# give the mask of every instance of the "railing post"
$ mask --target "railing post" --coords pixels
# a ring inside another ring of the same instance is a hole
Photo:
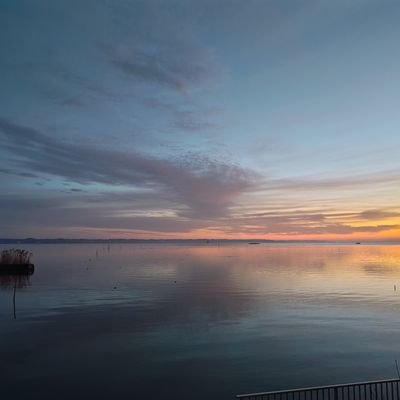
[[[338,400],[338,387],[335,387],[334,390],[334,400]]]

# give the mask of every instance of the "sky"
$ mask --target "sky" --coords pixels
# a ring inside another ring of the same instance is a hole
[[[0,0],[0,238],[229,238],[352,240],[400,239],[400,119],[399,115],[400,93],[400,3],[395,1],[299,0],[170,0]]]

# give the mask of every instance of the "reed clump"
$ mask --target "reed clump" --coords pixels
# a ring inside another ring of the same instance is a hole
[[[0,255],[0,265],[12,265],[31,264],[31,261],[32,253],[26,250],[20,249],[10,249],[6,250],[3,250]]]

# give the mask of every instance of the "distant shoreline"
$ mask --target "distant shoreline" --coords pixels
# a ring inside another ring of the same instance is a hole
[[[114,239],[99,239],[77,238],[72,238],[68,239],[64,238],[0,238],[0,244],[97,244],[111,244],[148,243],[173,244],[179,243],[206,244],[241,243],[245,244],[251,242],[257,241],[261,244],[286,244],[294,243],[303,244],[333,243],[338,244],[354,244],[358,242],[354,240],[338,240],[334,241],[330,240],[280,240],[258,239],[124,239],[120,238]],[[367,240],[359,242],[362,244],[400,244],[399,240]]]
[[[258,239],[137,239],[125,239],[121,238],[113,239],[99,239],[77,238],[72,238],[68,239],[64,238],[24,238],[20,239],[10,238],[0,238],[0,243],[5,244],[20,243],[24,244],[37,243],[49,244],[56,243],[103,243],[107,244],[114,243],[174,243],[178,242],[197,243],[214,243],[229,242],[246,243],[251,241],[255,241],[262,243],[274,243],[297,242],[307,242],[322,243],[327,241],[320,240],[306,241],[288,240],[276,241],[278,240]]]

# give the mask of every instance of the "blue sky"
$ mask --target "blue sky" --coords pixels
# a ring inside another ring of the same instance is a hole
[[[1,237],[152,237],[381,238],[400,238],[399,180],[400,176],[398,103],[400,99],[399,4],[393,1],[122,1],[43,1],[0,1],[0,121]]]

